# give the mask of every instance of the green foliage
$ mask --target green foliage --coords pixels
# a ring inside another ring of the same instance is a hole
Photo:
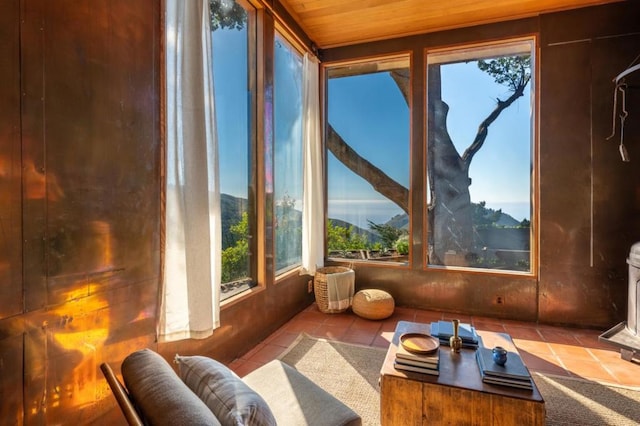
[[[224,250],[235,245],[239,238],[231,232],[231,227],[242,221],[242,213],[248,210],[248,204],[246,199],[238,198],[225,194],[221,194],[221,216],[222,250]]]
[[[526,218],[522,220],[520,224],[520,227],[525,228],[529,228],[530,226],[530,221]]]
[[[248,239],[249,231],[248,220],[248,216],[247,212],[243,212],[240,220],[237,224],[230,227],[230,231],[233,236],[237,238],[238,241],[245,241]]]
[[[369,228],[375,232],[377,232],[381,239],[383,248],[388,249],[394,247],[395,242],[404,234],[404,230],[385,224],[377,224],[369,220],[368,219]]]
[[[398,254],[401,255],[405,255],[409,254],[409,240],[408,235],[402,235],[395,243],[395,248]]]
[[[248,255],[249,251],[248,242],[249,229],[248,222],[248,214],[243,212],[241,221],[230,227],[230,231],[236,239],[235,245],[227,248],[222,251],[222,275],[221,279],[222,283],[228,283],[245,278],[249,275],[248,270]]]
[[[493,77],[496,83],[507,86],[510,90],[515,92],[520,87],[524,87],[529,81],[531,77],[531,55],[524,55],[522,56],[510,56],[488,60],[479,60],[477,64],[479,69],[487,73]]]
[[[330,251],[358,250],[367,248],[367,240],[366,236],[361,235],[354,231],[353,225],[349,226],[348,228],[334,225],[332,221],[328,219],[327,228],[327,249]]]
[[[219,28],[225,29],[226,28],[239,30],[244,28],[247,18],[247,14],[244,8],[233,0],[209,0],[210,22],[211,31],[214,31]]]
[[[478,203],[472,203],[473,212],[472,213],[472,218],[473,224],[477,227],[487,227],[496,226],[495,224],[500,218],[502,214],[502,209],[494,210],[486,207],[486,201],[482,201]]]

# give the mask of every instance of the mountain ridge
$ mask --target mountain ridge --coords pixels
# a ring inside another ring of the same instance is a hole
[[[221,197],[222,230],[223,240],[223,248],[234,245],[236,238],[230,232],[230,228],[241,221],[243,212],[247,210],[249,203],[246,199],[223,193]],[[484,202],[472,203],[474,208],[474,224],[478,226],[501,227],[517,227],[523,224],[510,215],[499,210],[492,209],[486,207]],[[376,233],[340,219],[334,218],[328,218],[332,221],[333,225],[346,228],[353,227],[353,232],[359,235],[366,236],[369,243],[374,244],[381,241],[380,236]],[[405,230],[409,230],[409,214],[403,213],[394,216],[384,223],[379,225],[386,225]],[[301,212],[292,208],[291,213],[294,215],[293,220],[301,220]],[[282,206],[276,206],[276,217],[280,217],[279,212]]]

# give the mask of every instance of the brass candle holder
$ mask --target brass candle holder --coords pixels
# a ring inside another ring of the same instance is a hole
[[[452,352],[459,353],[462,347],[462,340],[459,336],[459,322],[461,322],[457,319],[453,319],[455,320],[452,320],[453,328],[453,336],[451,336],[449,340],[450,346]]]

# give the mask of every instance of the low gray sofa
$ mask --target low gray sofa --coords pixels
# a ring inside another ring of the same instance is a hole
[[[157,353],[147,348],[130,354],[123,362],[121,370],[125,385],[121,384],[108,364],[102,364],[101,368],[126,418],[130,425],[249,425],[253,426],[274,425],[314,425],[323,426],[342,425],[361,426],[361,418],[351,409],[293,368],[277,360],[264,365],[241,379],[232,371],[222,364],[210,358],[199,356],[176,356],[177,372]]]

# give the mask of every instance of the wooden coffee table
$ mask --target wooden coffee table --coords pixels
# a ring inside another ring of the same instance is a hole
[[[383,366],[381,370],[381,422],[382,426],[393,425],[427,425],[439,424],[462,425],[545,425],[545,407],[543,399],[534,382],[532,391],[483,383],[473,349],[462,349],[459,354],[452,353],[448,346],[440,346],[440,376],[433,376],[396,370],[393,365],[400,335],[410,332],[430,333],[430,325],[400,321],[397,326]],[[482,338],[486,347],[502,346],[511,351],[517,351],[509,335],[501,333],[478,331]]]

